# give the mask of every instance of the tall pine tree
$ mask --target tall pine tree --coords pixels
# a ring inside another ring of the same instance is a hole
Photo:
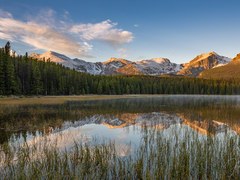
[[[0,95],[6,94],[5,93],[5,81],[4,66],[4,50],[2,49],[0,49]]]
[[[17,92],[18,87],[17,86],[15,71],[13,62],[12,61],[10,56],[7,56],[5,62],[5,68],[4,66],[5,70],[5,92],[7,95],[16,94]]]
[[[42,86],[41,75],[38,65],[34,64],[32,70],[32,94],[39,95],[41,92],[43,88]]]
[[[5,54],[10,55],[11,47],[9,40],[6,44],[4,50],[5,48]]]

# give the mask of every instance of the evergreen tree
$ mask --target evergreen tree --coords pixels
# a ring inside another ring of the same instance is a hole
[[[5,46],[5,54],[10,55],[11,46],[9,41],[8,41]]]
[[[0,95],[6,94],[5,93],[5,81],[4,66],[4,58],[3,60],[4,56],[3,58],[4,53],[3,55],[3,51],[4,50],[0,49]]]
[[[103,86],[101,81],[100,81],[97,87],[97,94],[102,94],[103,90]]]
[[[5,92],[7,95],[16,94],[18,87],[17,88],[16,77],[14,67],[14,65],[12,61],[10,60],[10,56],[7,56],[5,63],[6,63],[5,66]]]
[[[42,88],[41,76],[40,71],[38,66],[37,65],[33,67],[32,72],[32,94],[40,95],[38,94],[41,93],[43,86]]]

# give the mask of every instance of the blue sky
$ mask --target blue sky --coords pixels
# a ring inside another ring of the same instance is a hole
[[[14,48],[20,53],[29,52],[43,52],[49,50],[57,51],[73,57],[78,57],[90,61],[104,61],[111,57],[121,57],[133,60],[147,59],[157,57],[166,57],[174,62],[181,63],[186,62],[193,58],[197,55],[205,52],[214,51],[222,55],[233,57],[240,52],[240,10],[239,12],[240,2],[236,0],[225,1],[221,0],[123,0],[77,0],[38,1],[28,0],[23,1],[0,0],[0,42],[2,46],[9,38]]]

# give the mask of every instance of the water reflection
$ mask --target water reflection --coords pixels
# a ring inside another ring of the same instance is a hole
[[[214,136],[226,133],[240,133],[240,96],[158,96],[160,97],[148,98],[125,99],[79,102],[69,102],[59,105],[4,106],[0,107],[0,144],[8,143],[12,145],[16,145],[20,143],[27,142],[30,144],[47,142],[50,143],[57,142],[59,148],[67,148],[72,146],[75,142],[96,143],[106,139],[113,141],[123,149],[118,153],[123,155],[132,152],[128,145],[135,147],[140,143],[144,129],[149,128],[153,128],[159,131],[163,131],[167,136],[171,136],[172,129],[179,129],[179,132],[186,130],[202,134],[204,136],[209,135]]]

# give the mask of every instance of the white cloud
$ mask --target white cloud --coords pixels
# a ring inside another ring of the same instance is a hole
[[[12,14],[8,12],[1,9],[0,10],[0,17],[8,18],[12,18]]]
[[[43,9],[45,10],[40,10],[37,14],[37,15],[33,17],[32,15],[28,15],[28,21],[39,22],[42,24],[44,24],[50,26],[55,26],[56,22],[57,24],[56,17],[57,15],[55,11],[51,9]]]
[[[0,39],[10,40],[17,42],[22,42],[31,46],[37,49],[48,50],[59,52],[67,55],[79,57],[92,57],[89,55],[90,51],[93,47],[89,42],[96,40],[108,43],[115,47],[123,44],[131,42],[133,38],[133,34],[131,32],[116,28],[117,23],[113,23],[109,20],[94,24],[79,24],[73,23],[69,16],[69,14],[66,10],[61,18],[57,18],[56,12],[50,9],[44,11],[44,13],[40,11],[39,15],[35,17],[28,16],[27,21],[23,21],[12,18],[14,17],[9,13],[0,9]]]
[[[131,42],[133,39],[133,35],[131,32],[122,30],[122,29],[116,29],[117,23],[114,23],[109,20],[108,20],[98,23],[94,24],[88,23],[90,24],[83,24],[73,25],[71,29],[69,30],[73,33],[78,35],[82,38],[89,41],[92,40],[98,40],[109,43],[114,46],[123,44]]]
[[[63,33],[59,32],[55,29],[46,25],[37,24],[34,22],[23,22],[9,18],[0,18],[0,38],[5,39],[13,41],[18,41],[23,42],[39,49],[55,51],[65,53],[68,55],[79,56],[88,56],[87,52],[91,49],[90,46],[86,46],[86,44],[82,43],[81,44],[70,38],[66,35]]]
[[[12,40],[14,38],[9,34],[7,34],[0,31],[0,39],[8,40]]]

